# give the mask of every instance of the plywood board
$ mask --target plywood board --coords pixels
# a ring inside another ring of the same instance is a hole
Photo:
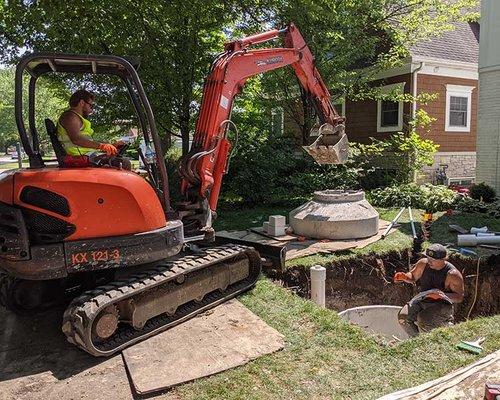
[[[263,235],[253,231],[253,229],[238,231],[220,231],[216,235],[226,238],[231,238],[248,241],[250,246],[252,242],[273,246],[282,246],[286,243],[286,260],[289,260],[314,254],[321,253],[332,253],[337,251],[346,250],[357,248],[362,248],[381,239],[383,233],[390,223],[383,220],[379,220],[379,229],[377,234],[371,237],[363,239],[337,240],[298,240],[298,236],[287,235],[288,240],[272,238]],[[394,228],[390,233],[394,232]]]
[[[123,351],[123,357],[133,385],[137,393],[144,394],[166,389],[179,384],[210,375],[245,364],[254,359],[284,348],[284,336],[272,328],[236,300],[231,300],[186,322]]]

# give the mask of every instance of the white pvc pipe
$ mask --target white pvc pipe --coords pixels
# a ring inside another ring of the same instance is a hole
[[[500,244],[500,236],[480,236],[464,234],[465,235],[458,235],[458,246],[475,246],[483,244]]]
[[[319,265],[311,267],[310,271],[311,285],[311,300],[321,307],[325,307],[325,289],[326,273],[326,269]]]

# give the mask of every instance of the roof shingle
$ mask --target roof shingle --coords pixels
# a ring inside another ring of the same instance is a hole
[[[446,32],[441,35],[422,42],[412,47],[410,51],[413,56],[422,56],[450,60],[463,62],[478,63],[479,45],[479,24],[475,22],[468,23],[466,22],[457,22],[455,25],[455,30]]]

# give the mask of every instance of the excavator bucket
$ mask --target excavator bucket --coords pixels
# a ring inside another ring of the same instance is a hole
[[[345,132],[345,127],[342,123],[334,127],[331,124],[325,123],[318,129],[318,137],[310,146],[303,146],[303,148],[307,153],[313,157],[318,164],[342,164],[346,162],[348,157],[348,141]]]

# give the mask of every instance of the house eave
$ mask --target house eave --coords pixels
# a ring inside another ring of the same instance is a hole
[[[405,60],[402,66],[375,73],[372,77],[372,81],[389,78],[407,74],[411,74],[418,69],[420,75],[432,75],[457,78],[478,80],[478,64],[430,57],[414,56]]]

